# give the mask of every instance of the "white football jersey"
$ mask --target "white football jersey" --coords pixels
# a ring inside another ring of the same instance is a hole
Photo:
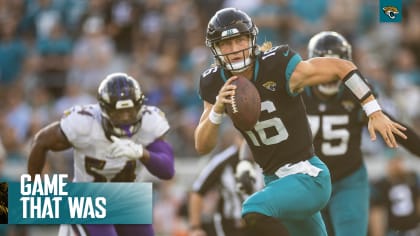
[[[139,160],[131,160],[127,158],[112,158],[108,149],[112,142],[106,137],[105,132],[101,124],[102,117],[100,108],[98,104],[91,104],[93,105],[77,106],[73,107],[65,112],[60,122],[61,129],[74,148],[74,182],[132,182],[139,181],[139,175],[142,165]],[[141,144],[145,147],[153,142],[158,138],[164,135],[169,129],[169,124],[163,112],[157,107],[144,105],[142,109],[143,115],[140,129],[133,136],[129,138],[136,143]]]

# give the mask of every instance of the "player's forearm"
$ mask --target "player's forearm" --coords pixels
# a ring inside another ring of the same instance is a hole
[[[294,72],[290,81],[290,89],[293,91],[298,91],[304,87],[327,83],[338,79],[341,80],[344,85],[358,100],[361,104],[365,105],[375,99],[368,83],[354,63],[350,61],[341,59],[324,57],[322,58],[314,58],[307,61],[304,61],[298,64]],[[365,112],[371,114],[371,110],[375,110],[378,105],[371,103],[369,105],[364,107]],[[367,110],[366,108],[372,108]]]
[[[377,112],[382,110],[374,95],[372,91],[371,86],[358,69],[352,64],[354,68],[349,67],[342,70],[346,73],[344,76],[340,75],[342,82],[345,86],[361,104],[364,111],[366,115],[370,119],[374,118],[374,116],[382,116],[381,112]],[[344,59],[339,61],[345,61]]]
[[[204,101],[204,110],[202,114],[198,125],[194,133],[195,143],[195,148],[198,153],[202,155],[206,154],[212,151],[215,146],[216,146],[219,129],[220,124],[222,123],[223,115],[223,105],[214,105]]]
[[[42,172],[46,160],[46,156],[48,151],[62,151],[67,149],[71,147],[71,143],[66,138],[61,130],[59,122],[54,122],[43,128],[36,134],[34,139],[32,148],[30,152],[28,163],[28,172],[33,178],[35,174],[38,174]]]
[[[347,74],[342,80],[345,86],[361,104],[364,111],[366,115],[369,119],[375,119],[375,117],[383,117],[382,109],[376,99],[371,89],[371,85],[367,81],[356,68]]]
[[[402,146],[413,154],[420,158],[420,138],[410,127],[403,125],[403,126],[407,128],[404,132],[404,133],[407,137],[407,139],[404,139],[399,136],[396,136],[396,138],[397,142],[401,144]]]
[[[218,130],[219,126],[212,123],[206,117],[206,120],[202,121],[198,126],[195,131],[195,148],[198,153],[203,155],[208,153],[212,151],[216,145],[217,144]]]
[[[146,148],[149,154],[147,160],[141,160],[150,173],[161,179],[170,179],[174,176],[175,172],[174,165],[174,159],[173,150],[170,144],[162,140],[157,140],[151,144]]]
[[[46,159],[47,150],[43,148],[38,146],[35,144],[30,153],[28,161],[28,174],[30,174],[32,179],[33,179],[36,174],[40,174],[42,171],[44,167]]]
[[[213,120],[213,123],[210,118],[211,114],[211,108],[210,110],[203,114],[197,127],[194,133],[195,147],[196,151],[200,154],[203,155],[208,153],[211,152],[216,145],[217,143],[217,138],[219,134],[219,128],[220,124],[215,124]]]
[[[202,202],[203,200],[201,195],[195,192],[192,192],[190,196],[189,203],[189,224],[190,228],[196,228],[201,227],[201,220],[202,206]]]

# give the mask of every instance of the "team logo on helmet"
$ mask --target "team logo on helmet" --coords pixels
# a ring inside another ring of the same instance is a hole
[[[238,29],[234,28],[226,30],[221,33],[221,37],[229,37],[237,35],[240,33]]]
[[[399,12],[397,8],[398,7],[392,6],[386,6],[382,8],[383,12],[391,19],[395,19],[397,14],[399,14]]]

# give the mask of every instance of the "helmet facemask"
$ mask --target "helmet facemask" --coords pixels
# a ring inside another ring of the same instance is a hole
[[[117,101],[116,104],[116,108],[105,105],[101,106],[103,122],[105,122],[108,130],[107,131],[118,137],[122,137],[125,136],[130,137],[139,130],[141,126],[142,112],[142,103],[135,105],[130,99]],[[120,105],[125,103],[125,107]]]
[[[341,84],[341,82],[339,81],[335,81],[333,82],[327,83],[318,85],[317,88],[319,91],[321,93],[327,96],[331,96],[337,94],[339,91]]]
[[[223,67],[232,72],[236,72],[237,73],[241,72],[245,70],[250,66],[253,61],[253,59],[255,56],[255,47],[256,49],[255,40],[255,36],[254,38],[253,36],[254,40],[252,40],[251,34],[249,37],[248,44],[249,45],[247,48],[237,51],[229,53],[223,54],[222,53],[220,49],[217,45],[217,42],[212,44],[211,49],[218,63]],[[242,57],[243,59],[242,61],[232,62],[229,58],[229,56],[235,54],[239,54],[237,53],[242,53]]]

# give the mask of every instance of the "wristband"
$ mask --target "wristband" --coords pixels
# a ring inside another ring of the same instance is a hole
[[[210,113],[208,117],[211,123],[215,124],[217,125],[222,123],[223,115],[223,114],[216,113],[213,108],[212,108]]]
[[[376,99],[372,100],[368,102],[362,106],[364,111],[365,111],[366,115],[369,116],[373,113],[377,111],[382,110]]]
[[[365,100],[367,98],[372,94],[371,90],[367,82],[362,76],[358,70],[354,70],[352,71],[351,71],[344,77],[343,82],[344,84],[360,102]]]

